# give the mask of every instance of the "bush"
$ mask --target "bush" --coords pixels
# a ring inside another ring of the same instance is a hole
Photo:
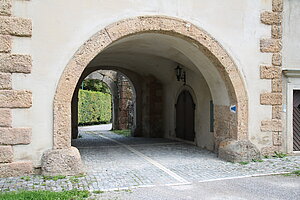
[[[87,125],[96,124],[107,123],[111,121],[111,96],[112,95],[99,92],[83,90],[79,90],[78,112],[78,121],[79,125]]]

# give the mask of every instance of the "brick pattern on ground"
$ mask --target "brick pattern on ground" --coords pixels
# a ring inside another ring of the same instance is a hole
[[[166,139],[152,138],[141,138],[125,137],[106,131],[80,131],[81,138],[73,141],[73,145],[78,147],[85,165],[87,173],[82,177],[68,176],[65,178],[57,180],[48,180],[42,176],[38,175],[33,175],[24,177],[4,178],[0,178],[0,191],[29,190],[52,190],[56,191],[76,189],[93,191],[102,190],[107,190],[156,185],[181,184],[181,182],[176,179],[143,158],[124,147],[125,144],[147,157],[157,162],[189,182],[207,181],[215,179],[227,178],[263,174],[268,174],[284,172],[291,172],[300,169],[300,157],[292,156],[281,158],[263,159],[263,162],[252,162],[246,165],[235,163],[226,162],[218,159],[216,154],[185,143]],[[117,141],[117,143],[111,140]]]

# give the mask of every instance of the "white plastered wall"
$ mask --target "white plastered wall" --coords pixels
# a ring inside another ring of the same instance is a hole
[[[260,24],[260,11],[265,10],[271,10],[271,0],[228,0],[224,1],[216,0],[154,0],[150,1],[140,0],[113,0],[109,1],[99,0],[40,0],[22,1],[14,0],[13,15],[32,19],[33,25],[33,38],[26,38],[14,39],[12,53],[18,53],[31,54],[33,61],[33,69],[30,75],[13,74],[13,89],[27,89],[33,92],[33,107],[25,110],[17,109],[13,110],[13,127],[32,127],[32,144],[24,146],[14,146],[15,160],[33,160],[36,167],[40,165],[40,157],[45,150],[52,148],[53,118],[53,99],[58,81],[65,67],[75,52],[89,37],[109,24],[126,18],[145,15],[165,15],[184,19],[204,29],[215,38],[226,50],[232,56],[244,78],[249,99],[249,137],[259,148],[266,145],[271,144],[271,135],[263,135],[260,131],[260,124],[261,120],[269,119],[271,115],[271,106],[261,106],[259,102],[259,93],[271,91],[270,81],[259,79],[259,65],[263,63],[270,63],[271,55],[267,54],[261,54],[259,50],[259,39],[270,35],[270,27]]]

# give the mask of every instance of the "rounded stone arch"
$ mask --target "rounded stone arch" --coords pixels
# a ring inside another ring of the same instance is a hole
[[[53,150],[44,153],[42,162],[47,164],[42,167],[44,174],[55,174],[55,168],[69,168],[66,166],[59,166],[60,160],[53,157],[61,154],[61,160],[68,155],[72,156],[74,162],[80,162],[80,156],[78,151],[75,147],[71,147],[71,99],[77,83],[87,65],[92,61],[94,57],[104,50],[108,46],[117,41],[128,36],[144,33],[159,33],[177,37],[189,42],[194,45],[209,58],[216,67],[224,80],[231,103],[237,106],[237,111],[228,124],[231,124],[230,127],[229,139],[236,140],[248,140],[248,98],[244,82],[236,64],[223,47],[211,36],[204,30],[189,22],[180,19],[164,16],[143,16],[128,19],[116,22],[106,27],[95,34],[81,46],[71,59],[65,68],[58,84],[54,99],[53,110],[54,119],[53,136]],[[230,113],[228,106],[221,106],[220,108],[216,108],[216,112],[220,112],[220,116]],[[60,171],[60,173],[71,174],[75,174],[79,172],[75,169],[69,170],[66,169],[65,172]],[[48,161],[52,159],[56,160],[54,168]],[[69,163],[68,166],[74,165],[74,163]],[[62,165],[67,165],[62,160]]]
[[[141,125],[136,123],[140,121],[140,116],[137,116],[136,99],[137,93],[136,95],[137,91],[136,85],[137,85],[135,78],[136,78],[132,72],[128,70],[113,66],[94,66],[96,67],[91,67],[85,68],[82,74],[77,83],[75,90],[74,90],[71,104],[71,113],[72,119],[71,117],[72,129],[72,139],[73,139],[77,138],[78,134],[78,97],[78,93],[81,86],[82,81],[92,74],[93,73],[98,71],[99,70],[109,70],[121,73],[129,82],[131,88],[133,92],[134,108],[134,118],[132,132],[133,135],[138,135],[139,133],[138,127]],[[106,76],[102,77],[95,78],[101,80],[106,84],[107,84],[110,91],[112,95],[112,105],[113,111],[112,115],[113,127],[112,126],[113,130],[115,127],[114,123],[118,120],[114,119],[118,116],[116,116],[117,109],[118,111],[118,106],[114,105],[116,104],[117,90],[117,86],[111,79]],[[139,119],[136,118],[139,117]],[[103,75],[98,75],[101,76]]]

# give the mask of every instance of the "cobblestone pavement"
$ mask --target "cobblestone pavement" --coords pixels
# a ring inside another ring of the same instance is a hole
[[[137,138],[121,136],[105,130],[95,131],[88,129],[80,129],[80,139],[73,140],[72,145],[77,147],[79,150],[86,168],[86,174],[82,176],[74,176],[46,177],[38,175],[33,175],[24,177],[4,178],[0,178],[0,191],[10,191],[22,189],[29,190],[54,190],[58,191],[62,190],[79,189],[93,191],[99,191],[122,189],[134,187],[168,186],[186,184],[239,177],[256,176],[263,174],[268,174],[290,172],[300,169],[300,156],[291,156],[283,158],[278,158],[264,159],[261,161],[246,163],[232,163],[223,161],[217,158],[216,154],[189,144],[184,143],[167,139],[155,138]]]

